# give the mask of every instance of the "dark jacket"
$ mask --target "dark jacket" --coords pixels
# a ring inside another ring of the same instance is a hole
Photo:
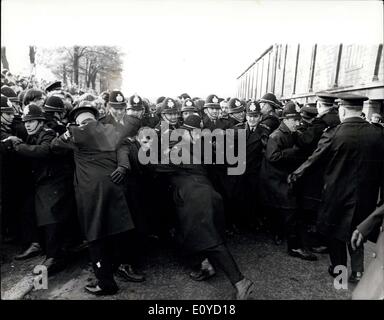
[[[297,144],[300,148],[303,154],[303,162],[314,152],[322,135],[325,130],[330,130],[334,127],[340,124],[338,112],[335,108],[331,108],[329,111],[316,118],[310,123],[306,123],[299,128],[298,129]],[[299,205],[302,209],[316,211],[318,210],[321,200],[321,196],[323,185],[323,179],[326,163],[318,163],[317,170],[313,170],[308,174],[303,177],[297,187],[297,192]]]
[[[61,136],[52,140],[52,149],[55,151],[65,147],[74,150],[75,168],[75,173],[74,182],[77,206],[80,224],[87,240],[91,241],[130,230],[134,227],[130,211],[125,198],[123,189],[123,185],[118,185],[112,182],[110,175],[118,167],[118,134],[113,126],[109,124],[105,125],[97,121],[90,121],[82,127],[71,127],[72,137],[67,141]]]
[[[338,126],[324,133],[317,148],[310,158],[294,172],[299,178],[312,170],[316,170],[318,163],[326,163],[324,174],[324,183],[322,201],[318,218],[318,230],[328,236],[344,241],[348,241],[352,230],[368,216],[375,208],[380,188],[384,183],[384,131],[358,117],[353,117],[345,120]]]
[[[34,184],[35,206],[38,226],[41,226],[66,221],[73,211],[74,205],[73,193],[67,191],[72,189],[73,174],[70,166],[66,165],[59,156],[53,154],[50,149],[51,141],[57,136],[53,130],[43,126],[36,134],[28,136],[25,143],[20,144],[15,147],[16,153],[28,159],[32,168],[32,173]]]
[[[260,177],[260,191],[262,200],[266,206],[275,208],[292,209],[296,208],[296,198],[288,187],[287,178],[289,174],[300,165],[301,159],[299,148],[295,144],[295,137],[296,135],[291,132],[286,125],[282,122],[279,127],[270,135],[262,163]]]

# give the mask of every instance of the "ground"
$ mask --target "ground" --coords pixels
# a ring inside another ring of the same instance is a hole
[[[164,245],[153,245],[140,269],[146,274],[147,281],[140,283],[124,282],[117,278],[120,289],[117,295],[106,297],[95,297],[84,292],[84,287],[93,277],[92,270],[89,264],[86,252],[76,259],[67,269],[56,275],[49,278],[47,290],[33,290],[26,294],[21,294],[22,290],[27,291],[26,279],[32,279],[31,274],[34,266],[43,260],[42,256],[26,261],[15,261],[11,258],[16,252],[16,246],[3,245],[2,251],[1,280],[2,299],[15,298],[23,295],[23,299],[119,299],[134,300],[171,299],[212,300],[221,299],[226,300],[234,298],[234,289],[222,272],[218,271],[216,276],[204,282],[196,282],[190,279],[188,275],[190,270],[178,257],[173,249]],[[287,255],[285,245],[276,246],[267,234],[244,233],[240,235],[236,235],[228,239],[228,245],[243,274],[254,281],[256,289],[252,299],[298,299],[302,300],[313,299],[349,299],[355,286],[350,284],[347,289],[336,290],[333,285],[333,279],[328,274],[327,269],[329,262],[328,254],[318,255],[319,260],[315,262],[305,261]],[[373,243],[367,243],[366,247],[365,260],[366,265],[371,261]]]

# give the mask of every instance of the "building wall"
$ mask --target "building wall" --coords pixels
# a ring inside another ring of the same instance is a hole
[[[370,99],[365,108],[369,114],[373,110],[378,110],[383,114],[384,88],[384,53],[382,49],[382,44],[370,45],[346,44],[319,45],[303,44],[276,44],[262,56],[257,58],[252,66],[238,78],[238,97],[245,99],[258,99],[267,92],[272,92],[280,99],[294,99],[302,103],[316,100],[315,92],[324,90],[335,93],[345,92],[367,95]],[[377,68],[377,59],[380,45],[381,47],[381,56],[377,76],[373,76]]]

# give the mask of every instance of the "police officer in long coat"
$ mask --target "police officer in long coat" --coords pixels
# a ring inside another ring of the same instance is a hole
[[[191,115],[185,119],[183,125],[178,130],[183,139],[170,149],[169,153],[179,153],[186,152],[190,155],[189,161],[176,165],[172,163],[172,157],[169,165],[162,165],[154,166],[154,169],[159,171],[166,175],[168,181],[172,187],[173,199],[176,215],[176,237],[181,253],[192,255],[199,255],[203,258],[208,257],[210,261],[223,270],[237,291],[236,295],[237,299],[247,299],[254,289],[253,283],[242,275],[235,261],[224,243],[223,236],[224,226],[223,205],[222,198],[214,189],[206,174],[204,167],[192,159],[201,159],[201,154],[194,154],[192,145],[201,137],[193,129],[201,129],[201,118],[197,115]]]
[[[305,127],[301,126],[298,130],[297,144],[302,151],[304,160],[314,152],[322,135],[325,130],[330,130],[334,127],[340,124],[339,115],[334,103],[337,97],[333,94],[325,92],[316,92],[317,100],[315,104],[316,110],[313,105],[306,105],[301,110],[302,113],[317,113],[316,117],[304,123]],[[302,178],[298,184],[296,190],[298,197],[298,203],[303,215],[308,217],[307,221],[315,225],[309,229],[307,240],[307,244],[313,252],[320,253],[326,253],[327,249],[323,238],[316,230],[316,224],[317,214],[321,202],[321,198],[323,183],[324,170],[326,163],[318,166],[318,170],[314,170]]]
[[[63,254],[63,248],[66,230],[65,226],[70,216],[74,209],[74,197],[71,191],[73,177],[71,168],[66,168],[59,157],[54,155],[50,149],[51,141],[56,137],[56,133],[51,129],[45,126],[46,119],[40,107],[34,104],[30,104],[24,108],[23,121],[29,135],[24,143],[17,143],[14,147],[16,153],[27,159],[31,163],[34,182],[34,191],[33,189],[37,225],[44,228],[46,255],[46,259],[43,264],[47,267],[49,273],[51,274],[61,270],[65,265]]]
[[[91,102],[84,101],[70,112],[70,122],[76,121],[77,126],[71,126],[69,131],[52,141],[52,149],[68,148],[73,150],[76,168],[74,180],[79,221],[86,239],[89,243],[89,250],[95,273],[98,282],[84,287],[88,292],[95,295],[105,295],[117,293],[118,288],[113,276],[115,270],[121,263],[125,263],[126,255],[125,248],[127,232],[135,227],[124,194],[118,162],[120,137],[114,126],[110,124],[103,124],[97,121],[98,111]],[[138,128],[131,128],[130,135],[134,136]]]
[[[260,210],[259,187],[259,181],[260,169],[263,156],[263,130],[258,125],[261,118],[261,111],[259,103],[256,101],[249,101],[246,106],[246,122],[240,123],[233,128],[236,130],[246,130],[246,168],[244,173],[237,177],[238,181],[235,188],[234,197],[237,199],[236,202],[244,213],[242,214],[238,212],[244,223],[258,227],[262,224]]]
[[[356,251],[351,250],[349,242],[353,230],[360,223],[374,210],[378,198],[379,188],[383,186],[384,142],[384,134],[382,129],[372,125],[360,117],[363,106],[363,102],[369,98],[351,94],[340,94],[339,113],[341,124],[331,130],[326,131],[323,135],[316,150],[311,157],[289,176],[289,181],[294,182],[308,171],[316,170],[318,163],[326,163],[322,201],[318,217],[318,230],[327,237],[331,262],[329,273],[335,277],[334,267],[341,265],[347,266],[347,244],[351,258],[352,273],[349,280],[353,282],[359,281],[364,270],[364,254],[363,247]]]

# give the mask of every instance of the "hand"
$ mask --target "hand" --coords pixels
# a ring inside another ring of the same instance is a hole
[[[118,184],[122,182],[126,174],[126,171],[127,169],[123,167],[119,167],[109,176],[111,176],[111,180],[116,184]]]
[[[68,129],[63,135],[63,139],[66,141],[69,140],[70,136],[71,138],[71,134]]]
[[[20,137],[12,136],[7,137],[6,139],[2,140],[3,142],[10,141],[14,144],[12,145],[18,144],[23,142],[22,139],[18,138]]]
[[[289,174],[287,178],[287,180],[288,184],[293,186],[297,181],[297,177],[298,178],[296,174],[294,173],[290,174]]]
[[[353,250],[356,250],[361,244],[364,239],[364,236],[356,229],[353,233],[351,239],[351,245]]]

